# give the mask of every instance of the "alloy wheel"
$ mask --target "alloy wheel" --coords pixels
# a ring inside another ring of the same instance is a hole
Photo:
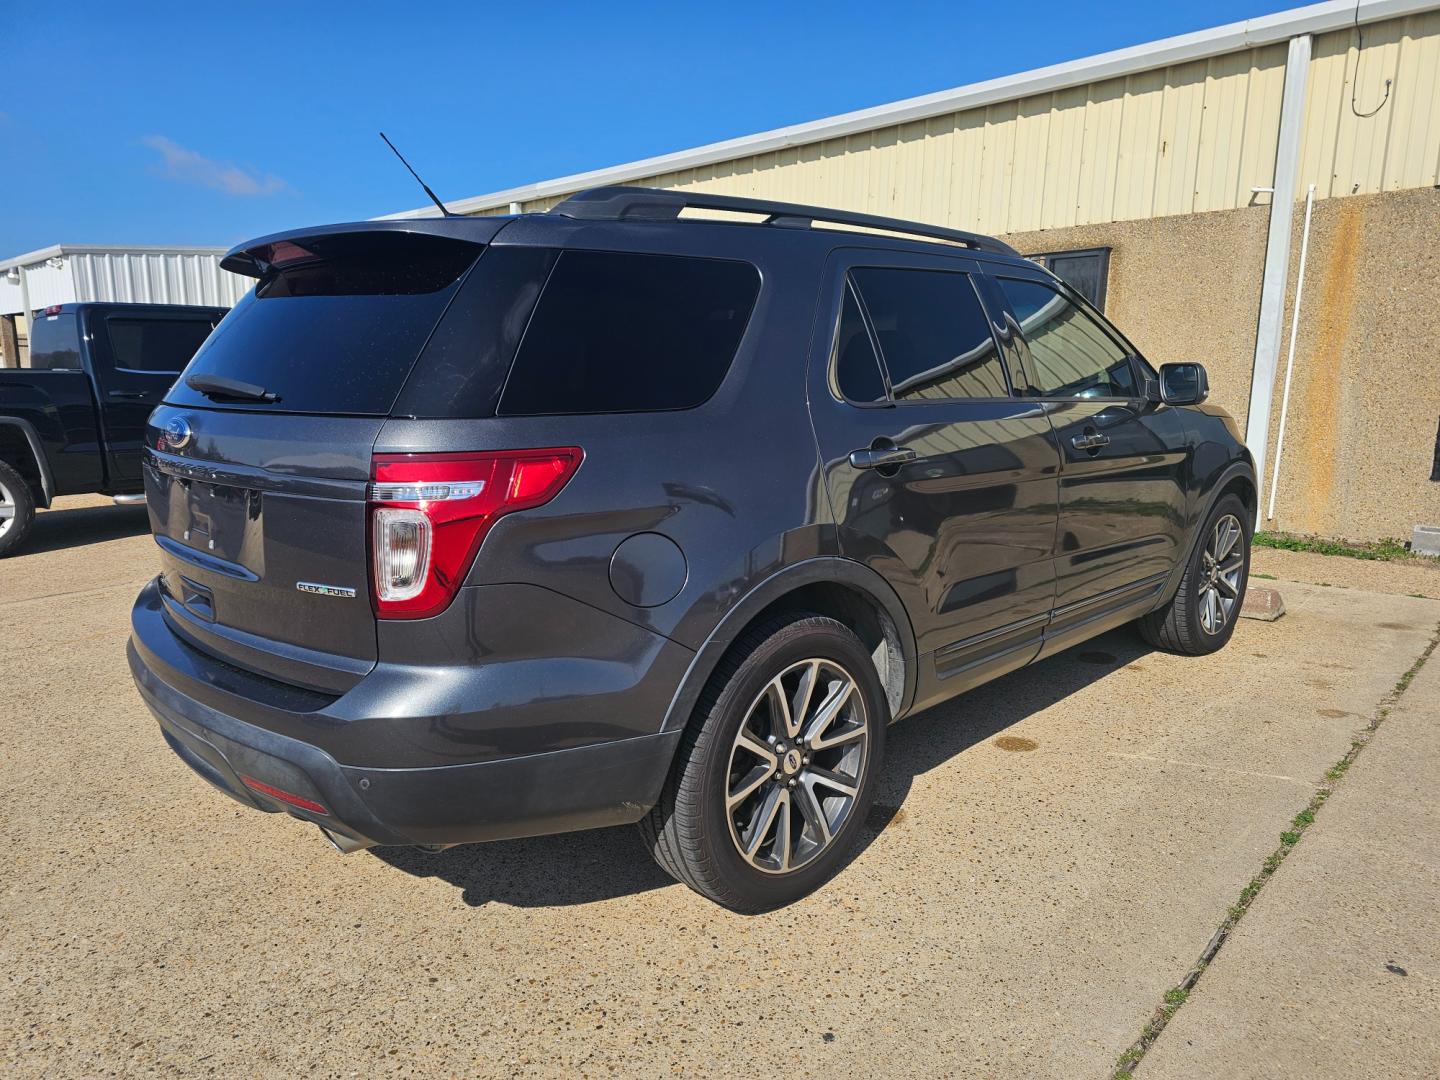
[[[869,727],[863,696],[853,676],[835,661],[813,657],[791,665],[771,680],[752,703],[733,742],[727,775],[726,812],[732,839],[740,855],[753,867],[774,875],[803,868],[828,847],[853,813],[869,757]]]
[[[0,537],[9,531],[13,524],[17,513],[17,503],[14,495],[4,483],[0,480]]]
[[[1202,630],[1209,635],[1217,635],[1229,624],[1240,595],[1240,577],[1244,566],[1243,529],[1234,514],[1226,514],[1215,523],[1203,552],[1199,593],[1199,618]]]

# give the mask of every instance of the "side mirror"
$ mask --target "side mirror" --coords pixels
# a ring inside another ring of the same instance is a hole
[[[1202,402],[1208,397],[1208,378],[1205,368],[1200,363],[1166,363],[1159,369],[1159,383],[1161,400],[1165,403],[1174,406],[1194,405]]]

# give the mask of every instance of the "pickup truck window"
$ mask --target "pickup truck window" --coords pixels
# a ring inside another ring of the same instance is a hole
[[[30,340],[30,366],[35,369],[82,369],[79,334],[76,315],[72,312],[39,317],[34,320]]]
[[[143,319],[112,317],[107,320],[107,328],[114,366],[118,369],[140,372],[180,373],[214,328],[211,320],[163,319]]]

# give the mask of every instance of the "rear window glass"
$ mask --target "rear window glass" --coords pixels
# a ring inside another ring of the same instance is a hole
[[[151,320],[111,317],[106,322],[113,363],[116,368],[146,372],[177,373],[184,368],[213,329],[214,323],[210,320],[169,319]]]
[[[204,407],[218,404],[185,384],[187,378],[204,372],[255,384],[278,396],[274,403],[225,400],[223,408],[292,412],[387,416],[419,353],[481,247],[447,238],[399,233],[369,233],[304,241],[306,248],[287,247],[287,263],[271,269],[222,322],[197,353],[166,399],[175,404]]]
[[[33,322],[30,334],[30,367],[38,369],[71,368],[82,368],[77,320],[75,313],[62,313],[57,315],[37,317]]]
[[[700,405],[715,392],[729,369],[760,289],[758,271],[745,262],[627,253],[568,251],[562,253],[546,285],[521,343],[496,411],[502,415],[659,411],[685,409]]]

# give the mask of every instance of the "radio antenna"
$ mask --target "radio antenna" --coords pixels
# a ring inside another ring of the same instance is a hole
[[[454,216],[432,190],[424,181],[382,130],[379,135],[396,156],[419,184],[429,198],[439,209],[444,217]]]

